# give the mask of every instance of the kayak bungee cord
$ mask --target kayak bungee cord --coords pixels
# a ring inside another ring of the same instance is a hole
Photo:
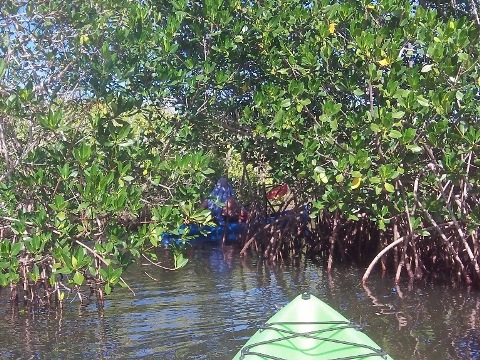
[[[244,356],[243,353],[240,357],[240,359],[245,359],[245,356],[249,355],[253,355],[261,357],[264,359],[277,360],[292,360],[290,359],[280,358],[275,356],[271,356],[267,354],[254,352],[247,352]],[[357,355],[346,357],[327,359],[330,360],[355,360],[362,359],[374,356],[379,356],[379,355],[375,353],[370,353],[372,354],[367,354]]]
[[[292,360],[359,360],[373,359],[394,360],[381,347],[361,331],[362,327],[357,323],[352,322],[327,304],[309,293],[305,292],[295,298],[276,313],[268,320],[261,325],[257,325],[257,331],[237,353],[233,360],[247,359]]]
[[[345,325],[349,328],[353,328],[360,331],[363,327],[361,325],[348,321],[342,321],[338,320],[336,321],[332,321],[310,322],[289,321],[275,322],[268,322],[261,324],[261,329],[265,329],[269,328],[273,325],[283,325],[281,326],[288,325]],[[339,329],[336,327],[331,328],[327,328],[322,330],[318,330],[318,332],[329,331]],[[345,327],[341,327],[342,330]]]
[[[286,336],[245,345],[241,351],[240,359],[245,359],[245,356],[250,355],[260,356],[266,359],[277,360],[287,360],[285,359],[251,350],[255,347],[268,344],[272,344],[276,342],[301,337],[322,341],[334,343],[371,350],[372,353],[365,353],[346,357],[332,358],[329,360],[349,360],[360,359],[377,356],[383,359],[387,359],[388,355],[384,350],[365,344],[341,340],[318,336],[318,334],[335,331],[343,330],[349,328],[357,330],[362,327],[349,321],[325,321],[323,322],[277,322],[265,323],[260,329],[260,331],[272,330],[282,334],[286,334]],[[332,327],[306,332],[296,332],[294,331],[276,327],[276,326],[299,325],[335,325]]]

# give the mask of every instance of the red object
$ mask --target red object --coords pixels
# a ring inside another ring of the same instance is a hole
[[[240,222],[245,222],[247,221],[249,217],[249,213],[244,209],[242,207],[239,219]]]
[[[282,197],[287,194],[288,190],[289,190],[288,185],[284,184],[279,184],[281,185],[274,186],[271,190],[267,192],[266,196],[268,200],[278,199]]]

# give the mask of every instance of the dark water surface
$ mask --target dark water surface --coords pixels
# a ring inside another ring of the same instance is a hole
[[[125,278],[135,292],[135,297],[127,289],[117,289],[107,299],[103,317],[94,304],[79,308],[78,301],[67,302],[63,314],[29,314],[17,311],[8,305],[7,291],[0,289],[0,359],[230,359],[255,331],[256,327],[301,292],[308,291],[322,299],[353,321],[364,325],[364,331],[396,359],[480,359],[480,298],[478,292],[437,285],[409,287],[405,285],[395,288],[391,280],[373,276],[367,288],[358,283],[363,270],[354,268],[337,268],[330,277],[320,268],[310,263],[282,265],[269,265],[255,259],[239,259],[235,248],[204,247],[193,250],[186,268],[173,273],[150,265],[135,265],[129,268]]]

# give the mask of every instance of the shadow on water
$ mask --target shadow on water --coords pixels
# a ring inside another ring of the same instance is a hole
[[[335,269],[332,275],[328,275],[320,268],[307,261],[299,261],[283,264],[269,264],[253,258],[239,258],[235,247],[197,247],[191,251],[189,265],[180,271],[170,272],[145,264],[135,264],[124,277],[136,293],[135,297],[127,289],[116,289],[106,301],[104,312],[100,314],[94,303],[78,309],[77,302],[67,303],[63,313],[28,314],[9,306],[6,290],[0,290],[0,359],[136,359],[147,358],[170,359],[230,359],[253,333],[259,324],[265,321],[280,308],[301,292],[309,291],[322,299],[353,321],[362,325],[365,332],[390,353],[394,359],[480,359],[479,325],[480,299],[477,292],[438,285],[413,285],[406,283],[392,288],[392,280],[373,275],[367,286],[359,284],[362,271],[353,267]]]

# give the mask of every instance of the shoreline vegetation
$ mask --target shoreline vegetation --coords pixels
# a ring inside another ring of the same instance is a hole
[[[480,217],[480,109],[480,40],[479,0],[444,2],[430,1],[326,1],[254,2],[210,0],[191,2],[186,0],[129,2],[112,0],[82,2],[7,0],[0,14],[0,287],[10,288],[12,302],[38,307],[61,306],[66,294],[102,301],[116,286],[128,287],[121,275],[130,264],[142,258],[171,270],[188,266],[185,250],[189,239],[168,249],[171,263],[158,263],[161,233],[175,231],[182,223],[213,224],[209,212],[198,207],[219,175],[231,178],[241,201],[251,213],[247,233],[239,240],[239,257],[253,254],[271,262],[302,255],[318,260],[329,272],[336,264],[353,263],[366,268],[361,282],[367,282],[372,270],[392,274],[393,283],[402,279],[443,278],[465,286],[480,287],[479,231]],[[272,186],[287,184],[290,192],[276,199],[266,199]],[[277,219],[267,224],[261,221],[274,211]]]

